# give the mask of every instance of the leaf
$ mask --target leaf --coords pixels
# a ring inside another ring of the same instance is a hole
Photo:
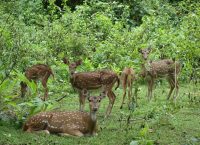
[[[7,86],[9,86],[10,80],[5,80],[0,86],[0,93],[2,93],[5,89],[6,91]]]
[[[130,145],[139,145],[139,142],[137,141],[131,141]]]
[[[140,136],[145,138],[147,135],[149,131],[149,129],[148,124],[145,124],[145,127],[141,129],[139,134]]]

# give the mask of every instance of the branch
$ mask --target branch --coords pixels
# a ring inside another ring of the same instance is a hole
[[[55,100],[55,101],[59,102],[60,101],[66,97],[68,96],[66,95],[64,96],[63,96]]]

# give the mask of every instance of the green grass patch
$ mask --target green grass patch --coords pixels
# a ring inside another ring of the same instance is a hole
[[[133,110],[128,110],[128,105],[124,103],[124,108],[119,110],[122,99],[122,90],[118,89],[115,93],[117,96],[112,112],[109,118],[105,120],[103,119],[108,103],[108,97],[103,100],[98,113],[98,119],[99,129],[98,136],[90,137],[84,137],[80,138],[76,137],[62,137],[55,135],[38,134],[26,133],[21,130],[21,128],[17,129],[16,126],[11,125],[8,123],[0,123],[0,144],[10,144],[14,145],[23,144],[36,144],[45,145],[49,144],[62,145],[66,144],[93,145],[126,145],[131,143],[132,145],[139,144],[161,144],[159,145],[170,144],[174,145],[183,144],[189,144],[196,145],[200,144],[200,101],[200,97],[192,102],[188,97],[188,93],[190,92],[190,88],[185,84],[180,87],[180,92],[175,106],[171,101],[167,101],[166,98],[168,91],[167,85],[159,86],[154,90],[154,99],[150,102],[147,101],[146,94],[147,89],[146,86],[141,86],[138,96],[139,96],[138,102],[139,106]],[[60,110],[79,110],[79,103],[78,98],[76,93],[70,95],[58,103],[52,104]],[[86,106],[86,111],[89,111],[88,103],[87,101]],[[53,98],[53,94],[51,94],[49,98]]]

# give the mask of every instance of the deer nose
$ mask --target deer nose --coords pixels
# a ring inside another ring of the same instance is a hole
[[[93,111],[97,111],[98,109],[99,108],[95,107],[94,106]]]

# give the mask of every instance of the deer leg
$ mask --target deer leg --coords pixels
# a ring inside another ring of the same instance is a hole
[[[108,105],[105,117],[106,119],[110,114],[115,101],[116,96],[115,95],[112,91],[111,89],[110,92],[109,90],[107,94],[109,98],[109,105]]]
[[[47,83],[45,80],[42,80],[42,84],[44,88],[44,96],[42,100],[45,101],[46,100],[48,96],[48,92]]]
[[[168,81],[170,85],[170,90],[168,95],[167,100],[169,100],[172,93],[174,89],[175,85],[174,83],[175,83],[173,78],[169,78]]]
[[[147,99],[150,100],[149,96],[150,98],[150,80],[148,80],[147,83],[148,90]]]
[[[148,81],[148,95],[147,95],[149,102],[151,100],[152,96],[153,82],[153,80],[151,79],[149,80]]]
[[[150,99],[152,99],[153,93],[154,81],[154,79],[152,77],[151,84],[151,93],[150,97],[151,95]]]
[[[175,88],[174,101],[175,103],[176,99],[177,95],[178,95],[179,89],[179,84],[176,78]]]
[[[49,134],[51,133],[47,130],[42,130],[40,131],[33,131],[36,133],[42,133]]]
[[[26,131],[26,132],[31,133],[43,133],[50,134],[50,133],[47,129],[41,130],[43,129],[39,130],[34,130],[33,128],[29,127]]]
[[[126,86],[124,86],[123,89],[123,97],[120,109],[124,108],[123,107],[124,102],[126,94]]]
[[[84,96],[82,93],[82,91],[79,92],[79,97],[80,107],[80,111],[83,111],[84,109],[84,104],[83,106],[84,103],[84,99],[85,101]]]
[[[132,83],[131,81],[128,87],[128,105],[130,110],[131,108],[130,109],[131,102],[132,104],[135,103],[136,100],[135,99],[132,93]]]
[[[48,91],[47,82],[50,75],[51,74],[46,73],[42,80],[42,84],[45,90],[44,95],[44,99],[43,97],[44,102],[47,98],[48,96]]]
[[[87,93],[88,93],[86,89],[84,89],[80,91],[79,94],[80,107],[80,111],[84,111],[85,101],[85,97],[86,99]]]
[[[80,137],[84,136],[84,134],[78,130],[68,130],[64,133],[59,133],[59,135],[64,136],[76,136]]]

